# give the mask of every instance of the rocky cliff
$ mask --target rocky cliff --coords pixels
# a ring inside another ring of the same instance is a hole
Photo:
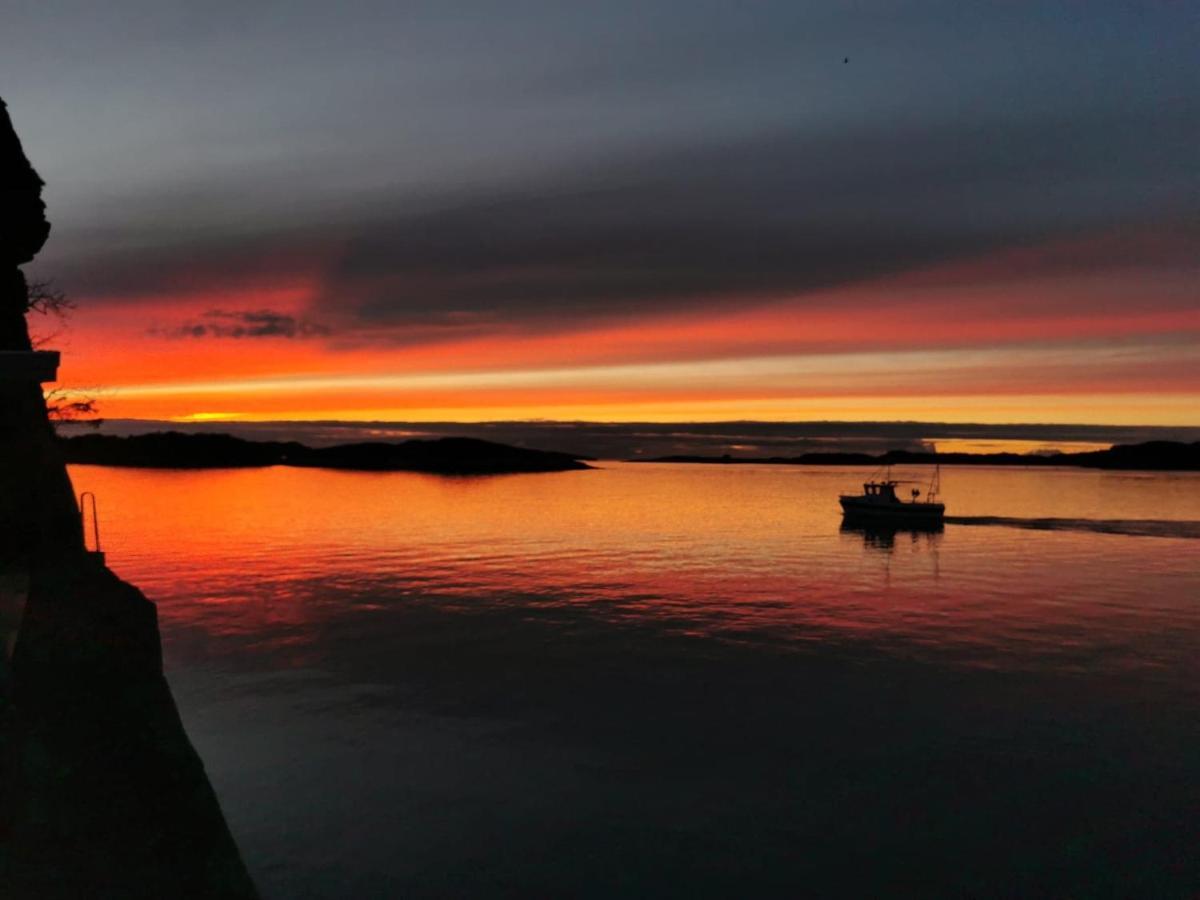
[[[40,383],[33,378],[8,377],[0,380],[0,566],[29,566],[31,558],[48,559],[62,554],[75,555],[83,548],[72,489],[47,416]],[[23,353],[32,349],[25,318],[28,297],[25,277],[19,266],[31,261],[46,241],[50,230],[41,196],[43,182],[28,161],[13,127],[4,102],[0,99],[0,353]]]
[[[4,105],[0,100],[0,349],[13,363],[0,368],[0,690],[0,895],[6,898],[253,898],[256,894],[199,759],[187,738],[163,674],[155,605],[107,569],[100,555],[86,552],[71,483],[51,427],[36,374],[23,371],[22,361],[31,348],[25,317],[29,298],[21,266],[33,259],[50,233],[41,196],[42,182],[25,155]]]

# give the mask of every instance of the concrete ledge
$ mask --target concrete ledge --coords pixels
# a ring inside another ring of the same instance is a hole
[[[35,381],[41,383],[57,381],[57,372],[60,361],[59,351],[43,351],[0,351],[0,381]]]

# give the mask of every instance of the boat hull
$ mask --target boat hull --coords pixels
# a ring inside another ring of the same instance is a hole
[[[944,505],[940,503],[916,502],[880,502],[863,497],[851,496],[841,496],[840,502],[845,518],[862,521],[883,522],[887,521],[900,522],[941,523],[944,517]]]

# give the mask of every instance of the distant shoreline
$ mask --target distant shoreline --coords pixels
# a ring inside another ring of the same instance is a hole
[[[471,438],[452,437],[398,442],[361,442],[314,448],[298,442],[253,441],[218,433],[186,433],[170,431],[124,437],[96,434],[59,438],[67,463],[166,469],[245,468],[280,465],[362,471],[410,471],[453,475],[533,473],[589,469],[590,456],[528,448]],[[1073,467],[1111,470],[1200,471],[1200,442],[1153,441],[1135,444],[1116,445],[1106,450],[1049,454],[983,453],[945,453],[893,450],[882,454],[813,452],[792,456],[743,457],[706,455],[672,455],[634,459],[630,462],[735,465],[760,464],[823,466],[945,465],[952,466]]]
[[[407,471],[446,475],[490,475],[553,472],[590,469],[584,458],[570,454],[525,448],[470,438],[448,438],[394,442],[366,442],[313,448],[297,442],[268,442],[250,441],[224,434],[187,434],[179,432],[159,432],[128,437],[94,434],[59,439],[68,463],[137,468],[180,469],[257,468],[278,465],[360,471]]]
[[[1106,450],[1071,453],[1040,454],[988,453],[984,454],[920,452],[898,450],[876,455],[857,453],[809,453],[793,456],[750,457],[678,455],[632,460],[638,462],[736,465],[765,464],[827,466],[846,465],[866,466],[905,465],[1057,467],[1075,467],[1114,470],[1173,471],[1200,471],[1200,442],[1191,443],[1154,441],[1138,444],[1116,445]]]

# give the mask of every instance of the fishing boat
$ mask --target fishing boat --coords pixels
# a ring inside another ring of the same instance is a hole
[[[874,475],[863,486],[863,493],[859,495],[841,495],[839,499],[845,520],[857,522],[887,522],[928,525],[941,525],[946,507],[937,498],[940,485],[940,471],[936,469],[923,498],[920,487],[912,487],[909,500],[902,499],[896,491],[900,484],[919,484],[920,482],[892,479],[890,466],[881,478]]]

